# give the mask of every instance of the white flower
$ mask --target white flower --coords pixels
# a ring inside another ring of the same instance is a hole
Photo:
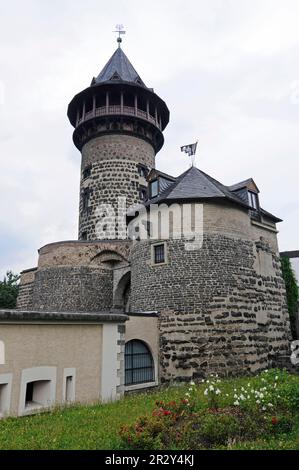
[[[196,382],[192,381],[191,380],[190,385],[194,386],[196,384],[194,383]]]
[[[190,397],[190,394],[188,392],[184,394],[187,396]]]
[[[214,391],[214,386],[212,385],[210,385],[209,388],[210,391]]]
[[[275,376],[275,380],[278,380],[278,376]]]
[[[208,383],[209,383],[209,380],[205,381]]]
[[[237,399],[234,403],[235,406],[239,406],[239,402]]]
[[[241,391],[245,391],[244,387],[241,387]]]
[[[202,379],[202,383],[206,382],[204,381],[206,380]]]
[[[257,400],[256,403],[259,404],[260,404],[260,400]]]
[[[215,393],[216,393],[216,395],[222,394],[221,393],[221,392],[218,388]]]
[[[245,400],[247,399],[245,397],[242,393],[240,396],[240,399],[244,401]]]
[[[264,405],[262,408],[263,411],[266,411],[266,407]]]
[[[235,399],[238,399],[238,395],[236,393],[234,396]]]
[[[207,396],[208,394],[208,389],[207,389],[204,391],[204,395]]]
[[[268,403],[268,407],[272,408],[273,406],[273,404],[272,403]]]

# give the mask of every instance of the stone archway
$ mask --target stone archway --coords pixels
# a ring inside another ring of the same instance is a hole
[[[122,264],[127,263],[127,262],[123,256],[115,251],[111,250],[104,250],[102,251],[92,258],[90,264],[95,265],[101,265],[106,268],[108,269],[112,269],[118,265]]]
[[[125,312],[129,312],[130,308],[130,299],[131,277],[131,273],[130,268],[126,268],[119,273],[118,274],[116,279],[116,272],[115,275],[115,285],[113,299],[113,303],[115,308],[122,308]]]

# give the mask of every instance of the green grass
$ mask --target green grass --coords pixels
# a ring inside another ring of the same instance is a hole
[[[152,412],[155,405],[156,400],[170,401],[182,398],[187,389],[187,385],[178,385],[149,392],[129,395],[117,402],[105,404],[97,404],[86,406],[77,405],[66,408],[57,408],[52,411],[28,417],[10,418],[0,421],[0,449],[41,449],[45,450],[74,449],[97,449],[114,450],[123,449],[124,445],[119,436],[119,430],[122,425],[128,425],[134,423],[139,416]],[[265,440],[261,438],[257,441],[233,445],[229,449],[293,449],[299,450],[299,410],[297,410],[295,427],[292,433]],[[248,377],[236,379],[231,379],[223,382],[223,388],[228,390],[235,386],[240,387],[248,382]],[[297,376],[291,379],[296,380],[299,388],[299,377]],[[199,407],[205,407],[206,403],[202,400]],[[198,387],[202,390],[203,384]]]

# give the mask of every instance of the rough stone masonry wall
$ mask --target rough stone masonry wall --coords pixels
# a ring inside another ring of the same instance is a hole
[[[106,135],[91,140],[82,148],[82,157],[80,199],[79,239],[82,239],[84,233],[88,240],[94,240],[98,238],[103,238],[96,235],[96,224],[99,219],[99,215],[96,211],[100,204],[107,203],[112,205],[117,216],[118,201],[118,197],[127,197],[127,208],[141,201],[139,193],[140,186],[147,186],[146,180],[140,177],[138,171],[138,164],[142,164],[149,168],[155,167],[155,153],[153,147],[148,143],[141,139],[132,136],[118,135]],[[88,193],[88,208],[84,209],[83,205],[84,191]],[[84,170],[89,167],[90,169],[90,176],[84,179],[83,174]],[[117,238],[117,232],[115,236],[110,230],[105,238]]]
[[[184,240],[171,240],[167,242],[168,256],[168,263],[160,266],[151,265],[151,247],[149,242],[140,242],[135,244],[132,251],[131,302],[132,310],[160,310],[160,352],[161,380],[165,381],[205,376],[209,373],[216,372],[222,375],[247,373],[251,373],[268,366],[272,356],[287,351],[288,344],[289,325],[285,299],[285,289],[277,253],[266,239],[254,241],[235,236],[216,233],[205,233],[203,247],[197,251],[185,251]]]
[[[95,312],[111,308],[113,299],[113,274],[112,270],[102,268],[95,266],[79,266],[75,267],[61,266],[48,268],[42,268],[37,271],[33,291],[32,305],[34,309],[39,310],[65,312]]]
[[[32,309],[32,299],[33,291],[35,276],[37,268],[32,269],[28,270],[22,272],[21,275],[17,300],[17,304],[16,308],[23,310],[28,310]]]

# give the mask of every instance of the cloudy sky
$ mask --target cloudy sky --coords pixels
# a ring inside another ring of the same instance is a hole
[[[99,73],[116,48],[116,38],[112,32],[116,23],[123,23],[127,29],[123,49],[147,85],[151,87],[167,102],[171,115],[170,123],[165,133],[165,145],[156,158],[158,168],[176,175],[189,167],[188,157],[179,150],[180,145],[199,140],[197,166],[225,184],[229,185],[252,176],[260,189],[262,206],[285,220],[280,226],[279,242],[281,250],[299,249],[299,203],[298,192],[299,170],[299,139],[298,129],[299,107],[299,0],[116,0],[112,2],[101,0],[0,0],[0,156],[1,160],[0,183],[0,277],[8,269],[19,271],[36,265],[38,248],[49,242],[77,238],[80,154],[72,144],[72,129],[66,117],[67,106],[73,95],[89,85],[92,77]]]

